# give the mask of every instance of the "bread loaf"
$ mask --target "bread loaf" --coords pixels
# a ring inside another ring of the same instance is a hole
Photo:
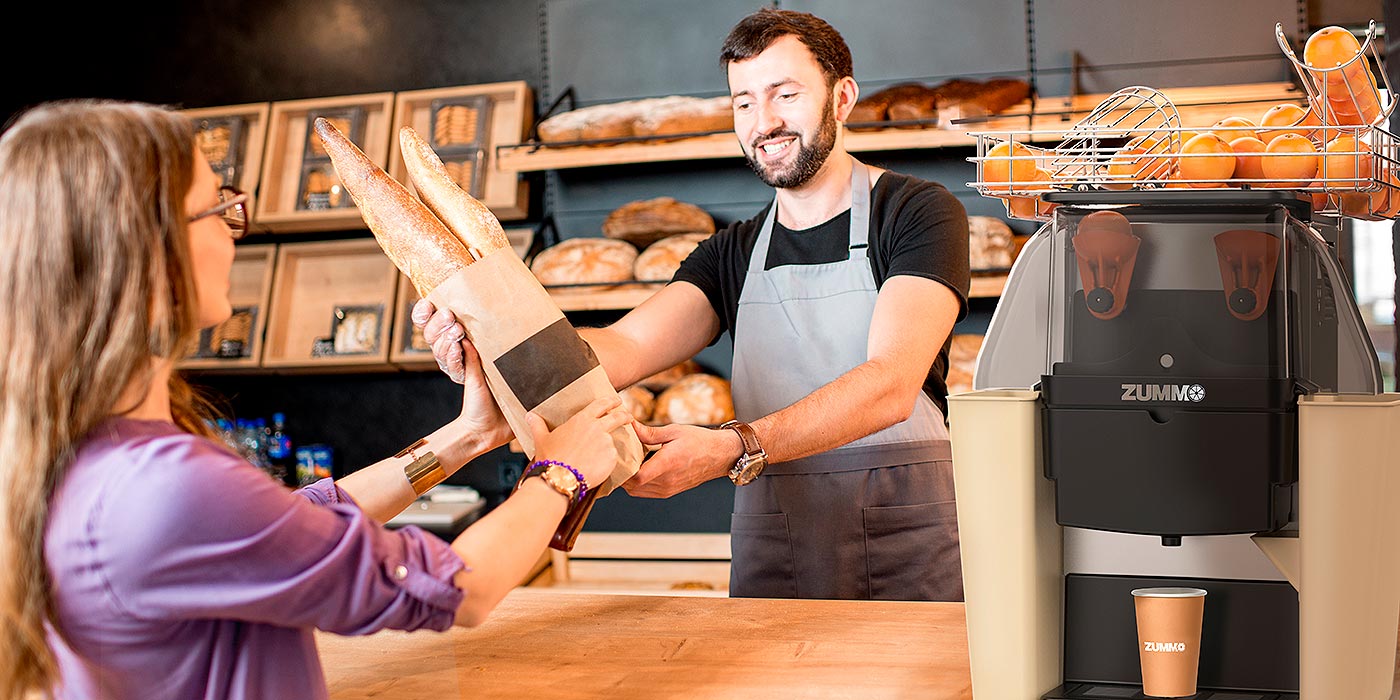
[[[689,359],[649,376],[641,380],[636,384],[656,393],[662,392],[683,377],[704,372],[703,368],[693,359]]]
[[[403,126],[399,134],[400,146],[409,177],[419,197],[432,213],[470,250],[474,249],[484,254],[511,246],[499,222],[487,207],[462,190],[447,171],[440,159],[430,146],[412,127]]]
[[[634,264],[634,278],[643,281],[670,281],[686,257],[704,240],[713,235],[707,233],[674,234],[650,245],[639,254]]]
[[[954,77],[931,87],[919,82],[901,83],[884,88],[857,102],[847,120],[853,130],[867,130],[881,128],[880,121],[937,120],[945,124],[955,119],[996,114],[1026,99],[1031,92],[1027,81],[1010,78],[999,78],[982,82]],[[916,124],[907,126],[918,128],[926,125]]]
[[[633,266],[638,254],[635,247],[626,242],[600,238],[572,238],[544,250],[537,254],[531,265],[531,270],[543,285],[599,284],[631,281],[633,277]]]
[[[316,118],[314,127],[342,183],[349,192],[382,249],[400,271],[409,277],[419,294],[425,296],[445,280],[472,261],[467,249],[430,211],[401,184],[368,159],[360,149],[324,118]]]
[[[708,98],[674,95],[591,105],[554,115],[540,122],[536,129],[539,140],[548,143],[640,137],[659,137],[732,130],[733,124],[731,101],[727,96]]]
[[[730,97],[707,99],[683,97],[643,106],[634,122],[633,133],[637,136],[667,136],[681,134],[692,134],[731,130],[733,126],[733,117]]]
[[[707,374],[691,374],[681,379],[657,396],[651,422],[657,425],[674,423],[696,425],[719,425],[734,418],[733,401],[729,382],[722,378]]]
[[[968,216],[970,265],[973,270],[1003,268],[1009,268],[1013,261],[1014,245],[1014,234],[1005,222],[995,217],[985,216]]]
[[[633,385],[619,392],[622,402],[623,408],[631,414],[634,420],[645,423],[651,419],[655,402],[655,397],[652,392],[638,385]]]
[[[601,227],[605,237],[628,241],[640,247],[645,247],[667,236],[682,233],[713,233],[715,229],[714,220],[709,214],[696,205],[678,201],[670,197],[659,197],[631,202],[616,209],[607,216]]]

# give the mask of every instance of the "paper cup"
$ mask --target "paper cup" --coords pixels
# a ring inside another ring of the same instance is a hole
[[[1201,588],[1137,588],[1131,592],[1134,597],[1144,694],[1151,697],[1186,697],[1196,694],[1200,639],[1206,591]]]

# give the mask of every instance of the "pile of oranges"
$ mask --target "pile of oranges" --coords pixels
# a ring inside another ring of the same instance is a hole
[[[1379,159],[1363,134],[1383,113],[1375,77],[1355,35],[1339,27],[1326,27],[1315,32],[1306,43],[1303,61],[1316,80],[1319,95],[1304,106],[1290,102],[1273,105],[1256,120],[1232,115],[1209,126],[1181,129],[1176,139],[1165,129],[1137,136],[1096,167],[1095,184],[1108,189],[1128,190],[1147,180],[1166,187],[1210,188],[1245,185],[1256,188],[1341,190],[1340,209],[1349,215],[1393,217],[1400,213],[1400,189],[1382,186],[1377,192],[1344,192],[1369,187],[1375,178],[1400,188],[1400,178]],[[1047,212],[1037,193],[1050,190],[1053,176],[1039,166],[1061,155],[1008,140],[989,149],[983,159],[983,178],[991,195],[1005,199],[1011,216],[1034,218]],[[1335,208],[1325,191],[1312,194],[1316,208]]]

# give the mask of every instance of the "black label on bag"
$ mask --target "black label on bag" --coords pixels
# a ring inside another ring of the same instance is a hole
[[[561,318],[498,357],[494,363],[511,390],[527,411],[533,410],[561,390],[598,365],[598,361],[591,348],[579,336],[567,319]]]

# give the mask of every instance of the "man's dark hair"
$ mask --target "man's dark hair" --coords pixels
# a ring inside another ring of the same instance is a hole
[[[853,75],[851,54],[842,36],[827,22],[809,13],[765,7],[749,15],[735,25],[723,44],[720,57],[722,66],[727,67],[729,63],[754,58],[782,36],[794,35],[809,49],[821,67],[829,87],[841,78]]]

